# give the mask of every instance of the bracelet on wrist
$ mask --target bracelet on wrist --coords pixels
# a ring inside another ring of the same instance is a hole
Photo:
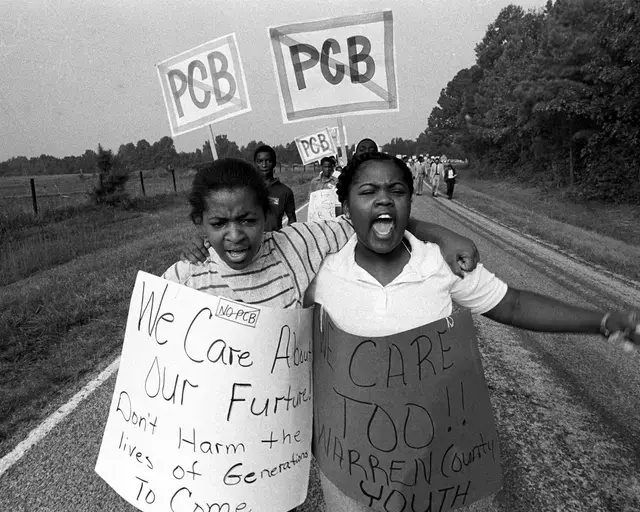
[[[607,321],[611,315],[611,313],[607,312],[602,318],[600,325],[600,333],[604,336],[608,338],[611,334],[611,333],[607,327],[606,324]]]

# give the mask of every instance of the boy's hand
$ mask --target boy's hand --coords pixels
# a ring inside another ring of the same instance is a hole
[[[209,258],[208,248],[210,247],[210,243],[206,239],[201,236],[196,236],[184,247],[180,255],[180,261],[189,262],[196,265],[203,263]]]

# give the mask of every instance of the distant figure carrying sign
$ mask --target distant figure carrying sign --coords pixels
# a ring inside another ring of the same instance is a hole
[[[171,58],[158,64],[157,69],[169,118],[172,135],[182,134],[224,119],[251,111],[244,74],[234,33],[208,42]]]
[[[361,113],[399,110],[394,55],[393,32],[393,16],[391,11],[379,12],[282,26],[269,29],[276,72],[280,86],[280,95],[284,123],[319,117],[325,117],[348,113]]]

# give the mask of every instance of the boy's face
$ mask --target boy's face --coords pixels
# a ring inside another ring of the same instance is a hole
[[[275,167],[275,160],[270,152],[266,151],[263,151],[256,154],[255,160],[255,164],[258,169],[262,172],[265,178],[273,177],[273,171]]]
[[[325,161],[322,165],[322,176],[326,179],[330,178],[333,175],[334,171],[334,166],[333,162],[331,162]]]
[[[206,206],[203,216],[201,228],[219,257],[232,269],[239,270],[245,268],[252,262],[260,248],[262,241],[266,219],[263,211],[257,201],[255,193],[246,188],[236,188],[211,191],[206,198]]]

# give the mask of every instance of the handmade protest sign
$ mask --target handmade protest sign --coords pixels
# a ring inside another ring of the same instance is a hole
[[[311,118],[333,116],[341,114],[370,113],[399,110],[395,67],[393,33],[393,16],[391,10],[380,12],[272,27],[269,31],[272,45],[272,52],[279,88],[283,119],[287,123]]]
[[[305,501],[309,476],[312,403],[311,374],[311,310],[293,310],[261,308],[206,294],[139,271],[131,300],[120,366],[95,471],[128,502],[143,511],[214,510],[220,512],[261,511],[282,512],[293,508]]]
[[[157,69],[169,119],[172,135],[180,135],[215,122],[251,111],[244,73],[234,33],[226,36],[213,40],[159,63]]]
[[[326,314],[322,317],[317,305],[314,318],[314,454],[322,471],[342,492],[377,511],[394,512],[417,510],[445,511],[465,506],[500,489],[501,473],[497,434],[470,313],[466,312],[408,331],[390,336],[370,338],[348,334],[340,330]]]
[[[336,189],[332,188],[333,189],[325,189],[316,191],[311,193],[309,198],[307,218],[308,221],[321,221],[335,218],[335,208],[340,205],[337,194]]]
[[[332,156],[337,153],[337,147],[327,128],[303,137],[296,137],[295,142],[303,164],[306,165],[319,160],[325,157]]]

